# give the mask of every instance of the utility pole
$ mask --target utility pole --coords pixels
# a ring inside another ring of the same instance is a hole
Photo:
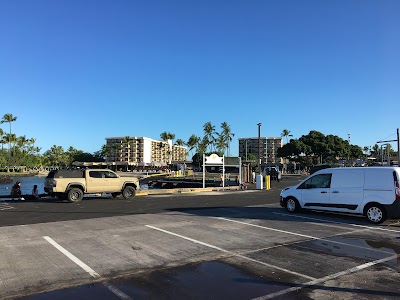
[[[350,133],[348,133],[348,142],[349,146],[350,147]],[[348,157],[348,163],[347,161],[348,165],[349,166],[353,165],[349,163],[350,158],[350,154]],[[349,150],[351,149],[349,148]]]
[[[400,130],[398,127],[397,130],[397,138],[398,154],[398,166],[400,166],[400,141],[399,134],[400,136],[399,132]]]
[[[400,166],[400,137],[399,139],[400,134],[399,133],[400,129],[398,127],[397,129],[397,138],[398,139],[394,140],[378,141],[377,143],[395,142],[397,142],[397,146],[398,148],[397,152],[398,158],[398,166]],[[382,146],[381,144],[381,146],[381,153],[383,157]],[[383,163],[383,158],[382,160],[382,165]]]
[[[261,176],[261,156],[260,139],[260,128],[262,124],[263,123],[259,123],[257,124],[258,126],[258,155],[259,159],[258,163],[259,173]]]

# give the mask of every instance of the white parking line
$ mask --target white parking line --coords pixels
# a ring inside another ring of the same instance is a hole
[[[202,242],[182,235],[153,226],[149,225],[145,225],[146,227],[162,232],[166,233],[170,235],[178,237],[192,242],[198,244],[214,249],[218,250],[222,252],[227,253],[235,257],[239,257],[246,260],[266,266],[272,268],[301,277],[308,279],[315,280],[317,280],[315,278],[286,269],[276,266],[260,261],[247,257],[243,255],[232,252],[213,245]]]
[[[269,230],[296,236],[303,237],[308,238],[306,239],[318,240],[336,244],[341,245],[348,246],[361,249],[374,251],[383,253],[388,254],[393,254],[386,251],[384,251],[376,249],[371,249],[371,248],[354,245],[341,242],[329,240],[325,238],[320,238],[308,235],[301,234],[282,230],[268,227],[254,224],[235,220],[233,220],[221,217],[211,217],[213,218],[232,222],[246,225],[250,226]]]
[[[384,258],[363,264],[331,275],[326,276],[322,278],[314,280],[304,284],[283,290],[278,292],[252,299],[255,300],[263,300],[270,299],[287,294],[291,292],[297,291],[302,289],[311,287],[314,285],[322,283],[326,281],[334,279],[344,275],[347,275],[367,268],[393,259],[396,259],[398,255],[392,255],[392,256]]]
[[[12,209],[15,208],[6,203],[1,203],[0,206],[0,210],[5,210]]]
[[[101,276],[91,268],[74,255],[60,245],[51,238],[47,236],[42,237],[57,249],[85,271],[92,277],[96,279],[102,278],[101,277]],[[130,300],[133,299],[115,287],[108,283],[103,283],[103,285],[107,287],[110,291],[123,300]]]
[[[378,230],[392,232],[400,233],[400,230],[394,230],[378,227],[376,227],[361,225],[350,223],[343,222],[333,221],[322,219],[308,217],[290,214],[286,214],[274,212],[271,213],[278,215],[287,216],[288,216],[296,218],[306,219],[316,221],[321,221],[329,223],[339,224],[346,225],[350,225],[352,226],[364,228],[372,230]]]

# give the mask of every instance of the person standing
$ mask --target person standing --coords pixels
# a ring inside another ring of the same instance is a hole
[[[21,192],[21,185],[20,181],[17,181],[12,188],[11,193],[11,197],[13,201],[15,197],[16,198],[19,200],[26,200],[22,197]]]

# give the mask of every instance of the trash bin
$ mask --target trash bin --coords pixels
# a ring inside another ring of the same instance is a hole
[[[262,190],[263,188],[263,176],[261,175],[257,175],[256,178],[256,189],[258,189]]]

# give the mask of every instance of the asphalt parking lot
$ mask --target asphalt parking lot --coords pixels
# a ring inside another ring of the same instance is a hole
[[[271,191],[252,191],[218,192],[194,195],[143,197],[133,200],[89,199],[79,204],[49,202],[0,202],[0,299],[11,299],[219,299],[400,299],[398,284],[400,277],[400,227],[398,221],[390,220],[379,226],[371,225],[362,217],[316,212],[287,213],[278,203],[279,189],[299,179],[292,178],[275,185]]]

